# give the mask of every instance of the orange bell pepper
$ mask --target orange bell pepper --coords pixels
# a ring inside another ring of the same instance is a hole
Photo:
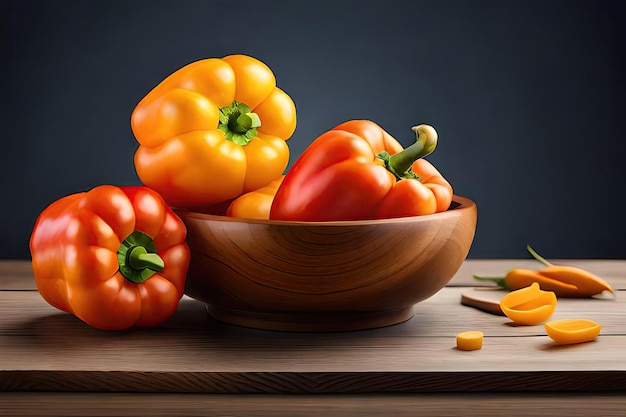
[[[286,140],[293,134],[296,124],[296,109],[293,101],[286,93],[277,87],[274,73],[261,61],[245,55],[232,55],[220,59],[216,58],[206,59],[191,63],[176,71],[160,83],[139,102],[131,115],[131,127],[139,146],[134,157],[135,169],[142,182],[160,193],[171,207],[192,209],[235,198],[242,194],[262,187],[281,176],[289,161],[289,150]]]
[[[285,176],[281,176],[264,187],[244,194],[232,201],[226,212],[226,216],[265,220],[269,219],[270,211],[274,197]]]
[[[270,219],[301,221],[320,221],[374,219],[423,215],[444,211],[449,208],[453,194],[452,188],[434,166],[422,158],[433,151],[437,143],[437,133],[431,126],[422,125],[412,128],[418,137],[416,143],[403,150],[402,145],[374,122],[365,120],[353,120],[344,123],[321,135],[305,150],[287,173],[274,198],[270,214]]]
[[[133,326],[157,326],[174,313],[183,294],[190,254],[186,241],[186,227],[156,192],[145,187],[116,187],[104,184],[91,190],[66,196],[50,204],[37,218],[30,240],[30,249],[35,280],[41,296],[52,306],[72,314],[93,327],[111,330],[127,328]]]

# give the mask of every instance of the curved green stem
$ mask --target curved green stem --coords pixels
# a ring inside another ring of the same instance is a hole
[[[433,127],[428,125],[419,125],[412,128],[416,135],[416,142],[403,150],[397,154],[391,155],[385,151],[381,152],[377,157],[383,160],[387,169],[396,176],[397,180],[404,179],[421,179],[410,169],[415,161],[432,153],[436,147],[438,138],[437,133]]]
[[[473,274],[473,278],[480,281],[488,281],[493,282],[503,289],[509,289],[506,283],[506,279],[503,277],[481,277]]]
[[[164,267],[164,263],[162,259],[155,253],[148,253],[146,249],[142,246],[135,246],[128,251],[127,258],[128,264],[133,268],[139,270],[146,268],[150,269],[154,271],[161,271]]]
[[[533,249],[527,243],[526,248],[528,251],[533,257],[535,259],[543,264],[547,266],[553,266],[553,264],[548,261],[537,253],[534,249]]]
[[[164,268],[164,262],[160,256],[156,253],[156,248],[152,239],[146,234],[139,231],[135,231],[122,242],[118,251],[118,261],[120,273],[127,279],[132,282],[137,284],[143,282]]]
[[[234,101],[231,105],[220,109],[218,128],[224,132],[226,139],[240,145],[247,145],[253,138],[257,136],[258,132],[256,128],[261,126],[261,122],[259,116],[251,111],[250,107],[245,104]]]

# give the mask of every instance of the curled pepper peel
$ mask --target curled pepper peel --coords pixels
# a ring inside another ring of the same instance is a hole
[[[186,230],[183,223],[171,210],[157,193],[145,187],[118,187],[103,185],[86,192],[69,195],[54,202],[42,211],[35,223],[30,241],[33,272],[39,293],[52,306],[74,315],[93,327],[110,330],[124,329],[133,326],[155,326],[162,323],[174,313],[183,294],[189,260],[189,249],[185,242]]]
[[[533,283],[528,287],[513,291],[505,295],[500,301],[500,306],[504,314],[516,324],[525,325],[535,325],[543,322],[550,318],[554,312],[557,304],[557,299],[554,292],[541,290],[538,283]]]
[[[296,122],[296,110],[293,100],[277,86],[274,74],[263,62],[245,55],[231,55],[226,57],[200,60],[187,65],[174,72],[153,89],[138,103],[131,116],[131,128],[139,144],[134,159],[136,172],[145,185],[159,192],[171,207],[192,209],[232,199],[242,194],[262,187],[281,176],[289,161],[289,149],[285,141],[294,133]]]
[[[352,120],[341,124],[316,138],[299,157],[286,175],[274,198],[269,217],[275,220],[309,221],[358,220],[413,216],[429,214],[449,209],[452,198],[452,188],[435,167],[423,158],[434,150],[438,139],[435,129],[427,125],[413,127],[417,141],[406,149],[390,135],[374,122],[366,120]]]
[[[535,259],[545,265],[545,269],[535,270],[524,268],[515,268],[508,271],[504,277],[483,277],[474,275],[475,280],[490,281],[494,282],[499,286],[508,290],[515,290],[529,286],[532,282],[537,282],[542,289],[554,292],[559,297],[570,298],[583,297],[591,297],[606,292],[613,293],[612,287],[604,280],[598,276],[588,271],[577,267],[556,265],[552,264],[542,257],[527,244],[527,249]]]

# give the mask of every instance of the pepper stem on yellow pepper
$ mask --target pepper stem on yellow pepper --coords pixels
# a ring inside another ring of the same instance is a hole
[[[261,121],[257,114],[253,113],[250,108],[245,104],[234,101],[231,105],[220,109],[218,128],[224,132],[226,139],[240,145],[247,145],[253,138],[257,136],[258,132],[256,128],[261,126]]]
[[[132,282],[137,284],[143,282],[157,272],[161,271],[164,267],[164,262],[156,252],[156,248],[151,237],[144,233],[139,231],[135,231],[122,242],[118,251],[118,261],[120,273],[127,279]]]
[[[416,142],[396,154],[392,155],[385,151],[378,154],[377,157],[383,160],[387,169],[396,176],[397,180],[406,179],[416,179],[421,181],[420,177],[412,171],[411,167],[415,161],[428,155],[433,152],[437,144],[438,137],[437,133],[433,127],[428,125],[413,126],[412,129],[416,134]]]

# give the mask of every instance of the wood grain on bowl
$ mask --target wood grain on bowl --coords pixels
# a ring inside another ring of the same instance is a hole
[[[178,213],[187,226],[191,260],[187,281],[186,294],[206,303],[209,313],[218,319],[234,324],[271,330],[314,331],[352,330],[385,326],[408,320],[412,317],[414,304],[432,296],[450,280],[467,256],[475,233],[477,214],[476,205],[469,199],[455,195],[453,208],[445,212],[424,216],[380,220],[329,222],[293,222],[244,219],[182,211]]]

